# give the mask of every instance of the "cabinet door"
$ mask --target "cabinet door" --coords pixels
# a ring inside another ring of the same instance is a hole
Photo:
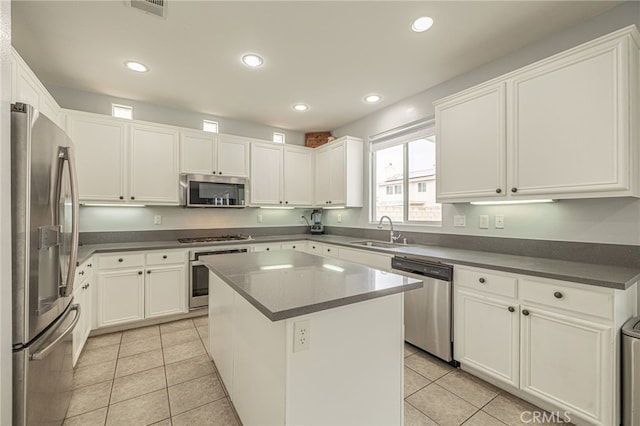
[[[100,272],[98,275],[98,290],[96,307],[97,309],[96,316],[97,326],[100,327],[140,320],[144,319],[144,278],[142,270],[120,270],[109,272]]]
[[[480,296],[460,289],[455,289],[454,304],[454,358],[463,364],[474,368],[506,384],[518,387],[519,361],[519,327],[518,306],[516,302],[507,301]]]
[[[217,173],[222,176],[245,177],[249,177],[249,143],[246,139],[235,137],[228,135],[219,135],[217,150]]]
[[[252,145],[251,164],[251,185],[250,190],[251,204],[258,205],[278,205],[283,204],[282,193],[282,146],[255,143]]]
[[[322,206],[327,204],[331,198],[331,151],[327,148],[316,152],[315,185],[315,205]]]
[[[630,94],[627,59],[627,39],[611,42],[597,48],[579,52],[533,69],[514,78],[512,83],[510,115],[513,148],[511,161],[512,187],[518,191],[514,195],[578,193],[629,189],[629,98]]]
[[[187,312],[187,292],[184,265],[177,266],[156,268],[150,268],[146,271],[145,294],[145,313],[147,318]]]
[[[300,206],[311,206],[313,203],[313,196],[314,162],[313,151],[309,149],[298,149],[284,146],[284,175],[283,180],[284,198],[285,204]]]
[[[177,137],[177,131],[170,128],[155,126],[132,125],[131,130],[130,201],[178,205],[178,195],[179,179],[177,154],[178,150]]]
[[[92,201],[125,202],[125,169],[124,165],[126,140],[125,124],[121,120],[94,116],[77,114],[68,116],[67,131],[75,144],[77,169],[79,188],[79,197],[81,201]]]
[[[90,310],[87,310],[86,294],[87,290],[82,285],[76,287],[73,293],[74,301],[75,304],[79,304],[81,311],[80,318],[72,333],[72,355],[73,365],[75,366],[86,340],[85,338],[86,324],[91,322],[86,319],[91,316]]]
[[[214,151],[217,135],[206,132],[189,132],[181,131],[180,136],[180,173],[205,174],[215,174],[217,171],[214,165]]]
[[[521,374],[520,381],[521,389],[542,399],[565,408],[574,416],[579,416],[594,424],[613,424],[612,413],[613,397],[611,393],[613,382],[613,344],[611,327],[548,312],[538,308],[531,308],[523,305],[521,319]]]
[[[506,195],[505,168],[505,97],[504,82],[467,93],[436,106],[436,169],[437,173],[436,188],[438,201],[467,201],[478,198],[502,196]]]
[[[342,205],[346,203],[346,152],[346,147],[345,143],[341,143],[331,148],[330,161],[330,204]]]

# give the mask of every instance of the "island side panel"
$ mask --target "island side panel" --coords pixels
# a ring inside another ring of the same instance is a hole
[[[285,325],[284,321],[272,322],[236,292],[234,303],[233,367],[233,389],[230,396],[244,426],[259,425],[285,425],[285,357],[283,353],[285,345]]]
[[[286,407],[286,425],[380,425],[403,424],[403,352],[404,348],[403,325],[403,294],[396,294],[323,311],[287,320],[286,341],[287,372]],[[310,331],[310,345],[307,351],[293,352],[294,323],[309,319]]]
[[[220,278],[216,274],[209,272],[209,352],[213,359],[228,393],[231,395],[233,382],[232,374],[233,370],[233,333],[234,299],[237,293],[232,289]]]

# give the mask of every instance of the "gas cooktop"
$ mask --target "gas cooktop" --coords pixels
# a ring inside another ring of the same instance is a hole
[[[250,235],[237,234],[235,235],[228,235],[216,236],[202,237],[178,238],[179,243],[190,243],[213,242],[238,241],[247,241],[252,239]]]

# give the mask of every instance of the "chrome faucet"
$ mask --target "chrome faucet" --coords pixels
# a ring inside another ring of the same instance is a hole
[[[400,237],[400,233],[396,236],[394,231],[392,219],[388,216],[384,214],[381,218],[379,223],[377,227],[378,229],[382,229],[382,223],[385,218],[389,221],[390,227],[390,237],[389,242],[391,243],[395,243]]]

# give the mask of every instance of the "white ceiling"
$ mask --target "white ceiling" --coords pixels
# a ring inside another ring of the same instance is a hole
[[[502,56],[564,28],[585,20],[619,4],[615,1],[350,1],[229,2],[168,0],[167,16],[163,19],[128,7],[128,0],[98,1],[14,1],[12,5],[12,43],[45,84],[93,92],[225,117],[230,117],[297,131],[320,131],[334,129]],[[434,18],[435,23],[431,30],[420,34],[410,31],[411,20],[424,15]],[[248,51],[264,56],[265,63],[260,69],[248,69],[241,64],[240,56]],[[132,73],[122,65],[127,60],[137,60],[149,66],[151,70],[144,74]],[[375,105],[367,105],[361,100],[369,93],[382,94],[383,101]],[[291,106],[298,101],[310,105],[310,110],[303,113],[293,111]]]

